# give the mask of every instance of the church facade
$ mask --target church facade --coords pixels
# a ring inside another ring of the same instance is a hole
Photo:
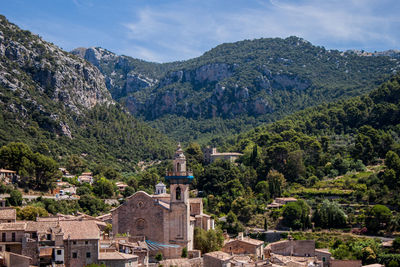
[[[179,145],[174,157],[173,164],[173,170],[166,173],[166,178],[170,183],[170,194],[166,193],[165,185],[160,183],[156,185],[156,190],[154,195],[150,195],[145,192],[140,191],[127,198],[123,204],[111,211],[112,215],[112,229],[114,235],[119,234],[128,234],[131,236],[143,236],[150,242],[160,244],[159,250],[152,251],[153,256],[160,251],[165,258],[175,258],[180,257],[182,249],[186,247],[188,251],[193,250],[194,227],[200,227],[206,230],[214,229],[214,221],[210,216],[203,213],[202,198],[189,198],[189,187],[193,179],[192,173],[186,169],[186,159],[182,149]]]

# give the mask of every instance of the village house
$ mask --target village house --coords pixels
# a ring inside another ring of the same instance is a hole
[[[296,202],[297,200],[296,198],[290,197],[278,197],[280,198],[275,198],[272,203],[267,205],[268,208],[280,208],[287,204],[288,203],[292,202]]]
[[[213,251],[215,252],[210,252],[203,255],[203,262],[204,266],[211,267],[231,267],[231,263],[230,262],[233,257],[229,254],[225,252],[221,251]]]
[[[121,192],[125,191],[125,188],[129,186],[128,185],[122,182],[116,182],[116,185],[119,191]]]
[[[150,257],[161,251],[165,258],[179,258],[181,254],[182,249],[185,248],[189,251],[193,251],[193,245],[194,227],[197,225],[206,230],[214,229],[214,222],[211,217],[203,213],[202,204],[200,204],[198,199],[192,201],[189,197],[189,186],[193,179],[192,172],[186,169],[186,158],[183,151],[179,145],[174,157],[173,166],[173,170],[166,173],[166,178],[170,183],[170,194],[166,194],[166,189],[162,188],[155,191],[162,194],[149,195],[145,192],[140,191],[127,198],[123,204],[111,211],[112,217],[112,231],[114,235],[121,234],[128,234],[132,236],[145,236],[150,249]]]
[[[225,160],[233,163],[234,162],[241,156],[243,155],[242,153],[232,152],[227,152],[221,153],[217,151],[217,148],[212,148],[208,147],[203,150],[204,157],[204,161],[209,164],[210,163],[212,163],[218,159]]]
[[[14,183],[17,182],[18,178],[18,174],[17,176],[16,171],[4,169],[0,169],[0,179],[3,183],[8,184]]]
[[[3,267],[30,267],[30,264],[31,258],[19,254],[8,252],[3,252],[0,252],[0,266]]]
[[[4,207],[0,208],[0,223],[11,223],[16,221],[16,210],[13,208],[7,208]]]
[[[222,249],[222,251],[228,253],[232,255],[251,255],[255,257],[257,259],[263,259],[264,256],[263,247],[264,242],[262,241],[243,236],[243,233],[239,233],[238,237],[237,238],[232,240],[228,240],[224,245]]]
[[[135,237],[120,237],[114,238],[114,241],[116,241],[116,250],[127,254],[137,255],[138,257],[138,264],[141,266],[147,266],[149,261],[149,248],[146,242],[145,237],[141,236],[137,236]]]
[[[86,183],[93,184],[94,180],[94,179],[91,172],[85,172],[81,174],[78,178],[78,182],[82,183]]]
[[[326,267],[330,266],[331,258],[331,254],[326,250],[315,249],[315,240],[292,240],[289,236],[289,240],[285,240],[272,243],[268,244],[264,249],[264,258],[269,259],[272,263],[276,263],[286,264],[291,261],[298,262],[295,264],[300,264],[299,266],[303,266],[302,264],[313,264],[316,266]]]
[[[117,251],[112,251],[114,252],[100,252],[98,260],[99,264],[103,264],[108,267],[137,267],[138,265],[138,256],[136,255],[121,253]]]
[[[66,266],[85,266],[85,265],[98,262],[99,254],[99,248],[100,230],[94,220],[73,220],[69,221],[65,220],[50,220],[46,221],[19,221],[11,223],[0,223],[0,251],[5,251],[29,257],[31,265],[40,265],[63,264]]]

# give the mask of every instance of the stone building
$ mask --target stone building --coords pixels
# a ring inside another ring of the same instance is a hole
[[[101,252],[99,255],[99,264],[103,264],[108,267],[137,267],[138,265],[138,256],[130,254],[121,253],[116,251],[112,251],[114,252]]]
[[[0,251],[5,251],[29,257],[32,265],[40,265],[63,264],[67,267],[72,266],[85,266],[92,263],[97,263],[99,256],[99,247],[100,231],[95,221],[91,220],[79,221],[22,221],[11,223],[0,223]]]
[[[236,255],[252,255],[257,259],[263,259],[263,246],[264,242],[262,241],[243,236],[243,233],[239,233],[239,236],[235,239],[227,241],[223,247],[222,250],[224,252]]]
[[[16,221],[16,210],[13,208],[0,208],[0,223],[11,223]]]
[[[326,250],[319,249],[315,249],[315,240],[295,240],[289,239],[268,244],[264,249],[264,254],[265,258],[269,259],[273,262],[279,262],[283,264],[287,261],[295,261],[301,264],[306,262],[314,264],[314,266],[329,267],[331,263],[331,253]]]
[[[175,258],[180,257],[182,249],[186,247],[189,251],[193,249],[193,243],[194,227],[197,226],[207,230],[214,228],[214,223],[211,217],[203,213],[203,207],[200,199],[189,199],[189,187],[193,179],[192,171],[187,170],[186,159],[182,149],[179,145],[174,157],[173,164],[173,170],[166,173],[166,178],[170,184],[170,194],[167,194],[162,184],[158,184],[156,188],[156,194],[150,195],[142,191],[137,192],[133,195],[127,198],[123,204],[111,211],[112,215],[112,224],[113,234],[128,234],[132,236],[144,236],[152,249],[149,255],[154,255],[160,251],[165,258]]]
[[[203,150],[204,159],[205,163],[213,163],[216,159],[226,160],[233,163],[234,162],[241,156],[243,155],[243,154],[235,152],[224,152],[222,153],[217,151],[217,148],[212,148],[208,147]]]

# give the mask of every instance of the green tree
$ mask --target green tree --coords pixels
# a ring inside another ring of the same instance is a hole
[[[206,231],[201,228],[195,227],[194,234],[194,248],[197,249],[201,250],[202,254],[214,251],[217,251],[221,249],[223,245],[224,238],[222,233],[220,230],[216,230],[212,229],[208,231]]]
[[[78,203],[83,212],[88,214],[91,215],[97,215],[103,212],[109,211],[109,207],[104,203],[104,201],[93,196],[89,195],[82,195],[78,201]]]
[[[10,205],[15,206],[21,206],[23,201],[22,194],[20,191],[16,190],[12,190],[10,193],[10,198],[9,196],[8,200],[10,204]]]
[[[261,181],[258,183],[257,184],[255,189],[258,194],[262,196],[265,201],[268,201],[270,198],[270,192],[269,183],[266,181]]]
[[[19,220],[28,220],[35,221],[37,217],[46,217],[49,215],[47,211],[42,207],[28,206],[26,206],[20,209],[17,209],[17,216]]]
[[[339,228],[345,226],[347,217],[345,213],[337,203],[333,201],[324,200],[323,202],[317,209],[313,215],[313,219],[317,227],[318,226],[324,228]]]
[[[283,208],[282,217],[283,215],[283,221],[282,221],[285,226],[290,227],[296,230],[299,229],[305,229],[310,227],[311,226],[310,217],[310,208],[306,203],[306,202],[302,200],[299,200],[295,202],[291,202],[285,205]]]
[[[185,246],[182,250],[181,255],[182,258],[187,258],[188,254],[187,248]]]
[[[200,146],[198,143],[193,143],[191,142],[185,150],[185,152],[187,159],[188,163],[190,166],[197,163],[203,163],[204,159],[204,156]]]
[[[286,184],[286,180],[284,176],[282,174],[275,170],[270,170],[267,176],[267,180],[269,184],[269,187],[272,199],[273,198],[278,197],[282,195],[283,189],[284,188]]]
[[[135,189],[133,187],[129,186],[128,185],[122,193],[122,194],[124,197],[128,197],[134,194],[135,193]]]
[[[52,187],[56,179],[61,177],[61,175],[58,169],[58,164],[54,160],[39,153],[35,153],[34,156],[35,169],[35,173],[34,178],[32,182],[33,184],[32,188],[37,189],[42,191],[46,191]]]
[[[396,153],[392,151],[388,151],[386,155],[385,164],[386,165],[388,169],[393,169],[396,173],[399,178],[400,174],[400,158],[397,153]]]
[[[86,162],[80,156],[76,155],[70,155],[68,159],[66,164],[66,168],[70,173],[74,175],[78,175],[85,171],[86,167]]]
[[[100,178],[95,180],[93,184],[93,192],[98,196],[102,198],[111,198],[114,194],[114,186],[112,182],[103,177]]]
[[[145,171],[145,172],[141,174],[140,179],[138,183],[138,185],[144,189],[154,190],[154,187],[160,179],[159,175],[157,173],[150,171]]]
[[[158,262],[163,260],[163,254],[160,252],[156,254],[155,258]]]
[[[365,221],[368,231],[372,233],[377,233],[377,231],[385,229],[388,225],[391,219],[392,215],[390,209],[383,205],[374,205],[368,212],[366,217],[366,221]]]
[[[92,194],[92,190],[93,190],[91,185],[87,183],[85,183],[83,184],[77,188],[76,193],[76,194],[80,196],[84,195],[88,195]]]

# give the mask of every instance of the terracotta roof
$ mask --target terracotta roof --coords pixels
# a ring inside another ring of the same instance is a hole
[[[137,258],[139,256],[130,254],[122,253],[116,251],[114,252],[100,252],[99,255],[98,259],[101,260],[129,260]]]
[[[16,210],[13,208],[3,208],[5,209],[0,209],[0,219],[5,220],[15,220],[16,218]]]
[[[228,241],[226,244],[233,242],[242,242],[257,246],[264,244],[264,241],[259,240],[246,237],[242,238],[244,239],[236,239]]]
[[[112,217],[111,213],[106,213],[108,214],[101,215],[96,217],[96,219],[101,220],[106,220],[112,218]]]
[[[204,256],[206,255],[211,257],[219,259],[225,261],[225,260],[229,260],[233,257],[229,254],[221,251],[213,251],[215,252],[211,252],[204,254]]]
[[[46,233],[51,232],[51,228],[57,227],[58,223],[58,221],[27,221],[26,223],[27,225],[26,230],[27,232],[31,232]]]
[[[64,233],[64,239],[78,240],[99,239],[100,237],[100,231],[96,223],[96,221],[92,220],[85,220],[83,221],[60,221],[59,224],[61,228]]]
[[[0,172],[3,173],[16,173],[16,171],[9,170],[5,169],[0,169]]]
[[[19,231],[24,231],[26,228],[26,223],[24,222],[16,222],[14,223],[1,223],[0,226],[0,231],[6,231],[10,230]]]
[[[331,254],[328,249],[315,249],[315,253],[316,252],[327,254],[330,254],[331,256]]]

